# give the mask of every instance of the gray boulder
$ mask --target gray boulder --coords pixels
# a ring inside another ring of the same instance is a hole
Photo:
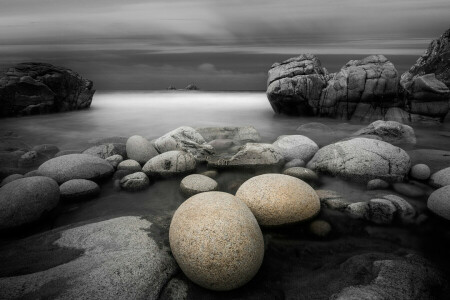
[[[127,159],[129,160],[125,160],[119,163],[117,167],[117,170],[127,170],[135,172],[140,172],[142,169],[141,165],[136,161],[131,159]]]
[[[87,154],[99,157],[103,159],[105,159],[114,155],[120,155],[123,157],[127,157],[126,146],[125,144],[117,143],[110,143],[108,144],[104,144],[91,147],[82,152],[84,153],[82,154]]]
[[[15,180],[22,178],[24,178],[24,175],[20,174],[12,174],[5,178],[1,181],[0,186],[1,187]]]
[[[382,189],[386,189],[389,187],[389,183],[386,182],[386,181],[379,179],[372,179],[374,180],[370,180],[367,184],[367,189],[370,190]]]
[[[312,158],[319,148],[317,144],[309,138],[305,136],[301,135],[284,135],[277,138],[277,139],[273,144],[279,151],[283,156],[286,161],[290,161],[294,159],[300,159],[307,162]]]
[[[414,219],[416,215],[416,211],[412,205],[409,202],[402,198],[398,196],[394,195],[386,195],[381,198],[391,201],[390,202],[397,208],[396,213],[400,221],[405,224],[410,224],[414,222]]]
[[[190,197],[196,194],[204,192],[215,191],[218,187],[218,183],[213,179],[204,175],[196,174],[186,176],[181,182],[179,187],[185,196]]]
[[[352,203],[348,205],[345,209],[346,214],[355,219],[363,219],[367,217],[369,209],[369,206],[367,202],[355,202],[357,203]]]
[[[295,159],[288,161],[284,166],[285,170],[286,169],[294,167],[304,167],[306,165],[305,161],[304,161],[300,159]]]
[[[132,192],[139,191],[145,189],[149,186],[150,182],[150,181],[146,174],[142,172],[137,172],[124,176],[120,181],[120,185],[122,189],[128,191]]]
[[[450,185],[447,185],[435,191],[430,195],[428,199],[427,204],[428,209],[429,209],[436,214],[448,220],[450,220]]]
[[[412,127],[393,121],[385,121],[379,120],[372,123],[366,127],[360,130],[353,134],[353,136],[372,135],[380,137],[384,141],[393,144],[405,144],[407,143],[412,144],[416,144],[416,139],[414,131]]]
[[[42,154],[50,158],[54,157],[56,154],[56,153],[60,152],[59,148],[55,145],[51,144],[41,144],[43,145],[38,145],[33,147],[31,150]]]
[[[19,158],[18,162],[18,166],[19,168],[28,169],[35,168],[41,165],[41,164],[49,159],[50,158],[45,155],[35,151],[28,151]]]
[[[386,199],[371,199],[368,204],[368,210],[366,216],[367,219],[375,223],[380,224],[390,224],[394,221],[394,216],[398,208],[390,201]]]
[[[184,152],[175,150],[176,151],[169,151],[161,154],[151,159],[143,166],[142,171],[150,177],[169,177],[192,172],[196,169],[196,161],[193,155],[189,153]]]
[[[144,164],[152,158],[158,155],[158,153],[153,144],[143,137],[136,135],[129,138],[126,143],[126,149],[127,155],[129,159],[133,159],[141,164]]]
[[[430,179],[429,181],[431,186],[438,188],[450,185],[450,167],[443,169],[431,175]]]
[[[411,177],[417,180],[426,180],[430,178],[431,172],[430,168],[425,164],[416,164],[411,168],[410,175]]]
[[[235,127],[230,127],[206,127],[196,128],[197,132],[208,142],[219,139],[224,139],[231,140],[237,144],[244,144],[250,142],[260,142],[261,138],[259,133],[253,126]]]
[[[6,229],[22,225],[36,221],[41,218],[42,214],[53,209],[58,203],[60,196],[58,184],[53,179],[46,177],[29,177],[15,180],[7,184],[0,188],[0,229]]]
[[[113,155],[106,158],[105,160],[111,164],[114,168],[118,168],[116,167],[124,160],[122,156],[118,154],[114,155]]]
[[[97,183],[89,180],[83,179],[72,179],[62,184],[59,188],[60,190],[61,200],[66,200],[70,201],[74,200],[83,200],[92,198],[96,196],[100,193],[100,188]]]
[[[100,180],[108,177],[113,174],[114,169],[107,161],[98,157],[86,154],[71,154],[53,158],[53,159],[47,161],[38,168],[38,170],[43,176],[47,176],[52,178],[60,184],[72,179],[77,179]]]
[[[367,182],[373,179],[381,179],[390,182],[403,180],[406,174],[408,174],[410,167],[410,159],[407,153],[403,150],[386,142],[363,138],[357,138],[350,140],[336,143],[321,148],[307,165],[308,168],[320,173],[325,173],[351,180],[363,182]]]
[[[309,169],[301,167],[293,167],[283,171],[283,174],[295,177],[304,181],[308,183],[312,183],[316,182],[320,179],[319,178],[315,172]]]

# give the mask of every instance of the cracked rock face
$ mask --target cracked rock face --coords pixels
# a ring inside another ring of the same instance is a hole
[[[66,111],[88,108],[91,104],[94,92],[92,82],[83,78],[75,72],[69,69],[44,63],[22,63],[9,68],[0,78],[0,117],[4,117]]]
[[[411,165],[409,155],[403,150],[386,142],[365,138],[357,138],[350,140],[331,144],[320,149],[307,165],[308,168],[320,173],[324,173],[354,181],[363,182],[367,182],[373,179],[382,179],[388,182],[402,181],[408,173]]]
[[[383,141],[394,144],[405,143],[416,144],[416,139],[415,134],[413,128],[395,121],[385,121],[379,120],[372,123],[366,127],[354,133],[353,136],[372,135],[382,138]]]
[[[326,78],[328,74],[327,70],[322,68],[320,60],[314,55],[310,54],[304,54],[287,60],[281,63],[275,63],[268,72],[268,80],[267,95],[273,110],[277,113],[307,115],[312,113],[311,109],[315,103],[319,102],[322,89],[326,86]]]

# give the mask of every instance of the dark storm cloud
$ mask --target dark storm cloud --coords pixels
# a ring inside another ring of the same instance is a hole
[[[448,14],[450,10],[450,0],[421,1],[413,0],[286,0],[282,1],[254,0],[239,1],[233,0],[175,0],[167,1],[79,0],[75,1],[59,0],[0,0],[0,63],[5,64],[26,60],[40,60],[67,65],[84,74],[91,76],[100,88],[118,87],[127,88],[161,88],[174,83],[181,84],[191,81],[199,81],[211,88],[263,88],[267,68],[271,63],[302,52],[310,52],[322,55],[339,54],[342,60],[347,54],[360,55],[379,53],[390,55],[419,55],[432,38],[439,36],[448,26]],[[332,69],[346,63],[335,59],[328,67]]]

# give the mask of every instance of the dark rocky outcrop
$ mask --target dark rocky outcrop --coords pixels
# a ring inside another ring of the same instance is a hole
[[[21,63],[9,68],[0,78],[0,117],[5,117],[56,112],[75,110],[87,108],[91,105],[92,98],[94,93],[92,81],[84,79],[78,74],[72,70],[44,63]]]
[[[199,89],[196,85],[192,84],[188,84],[190,85],[186,86],[185,90],[199,90]]]

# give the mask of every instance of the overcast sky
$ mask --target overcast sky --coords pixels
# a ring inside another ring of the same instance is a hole
[[[190,0],[146,0],[0,0],[0,64],[5,65],[22,61],[44,61],[70,67],[93,81],[97,89],[162,89],[170,85],[183,87],[192,82],[204,89],[264,89],[267,69],[274,62],[306,52],[318,54],[325,66],[334,71],[351,58],[358,58],[371,54],[386,54],[402,72],[424,51],[430,40],[436,38],[449,28],[450,0],[268,0]]]

